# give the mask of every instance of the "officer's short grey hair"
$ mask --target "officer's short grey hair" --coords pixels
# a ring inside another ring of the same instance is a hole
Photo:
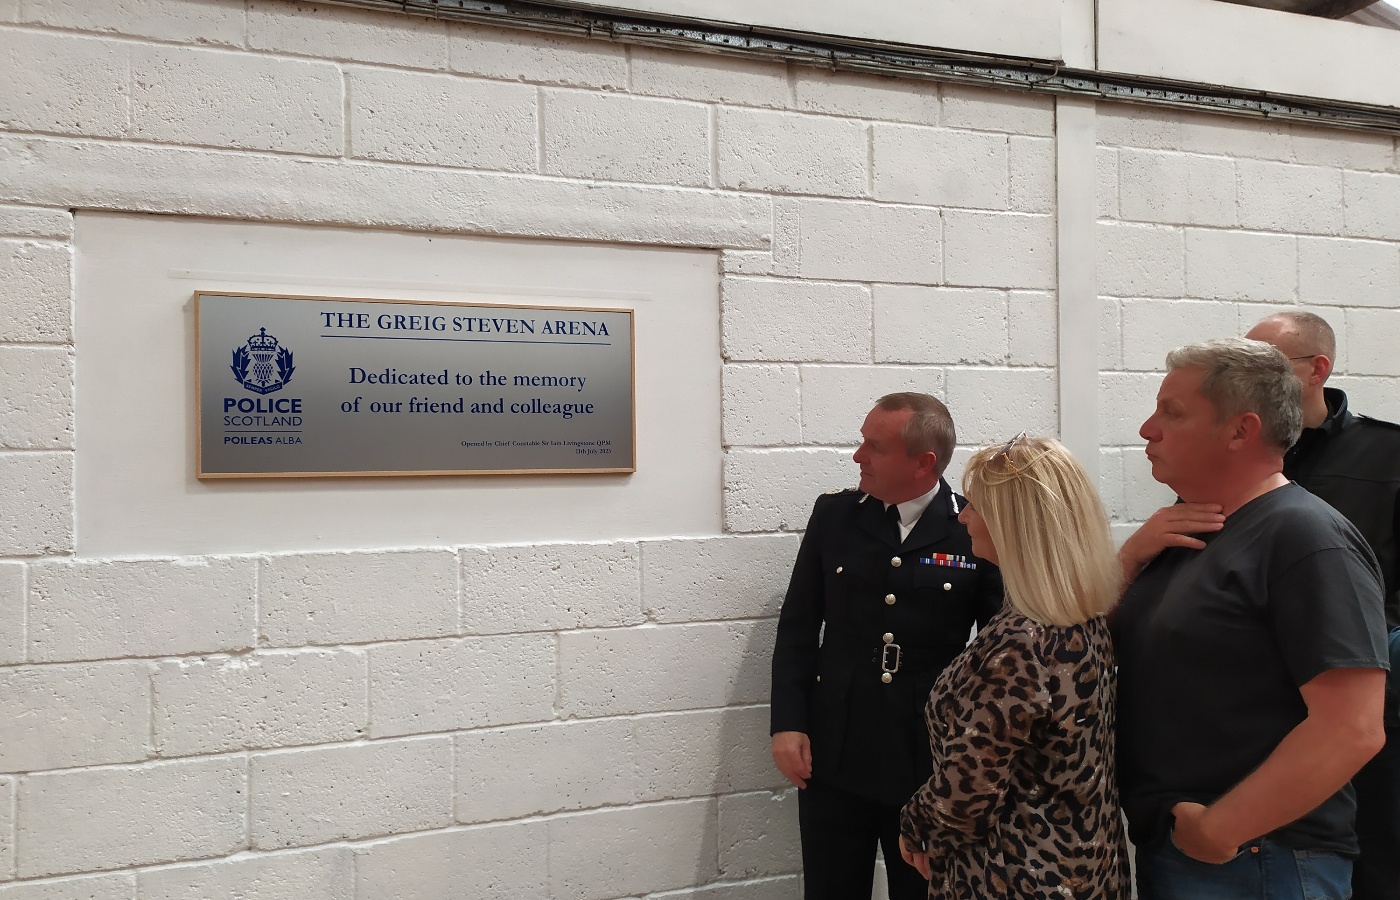
[[[1283,353],[1269,343],[1243,338],[1225,338],[1176,348],[1167,355],[1166,362],[1170,370],[1185,368],[1201,369],[1204,373],[1200,393],[1213,404],[1220,420],[1251,412],[1260,417],[1263,438],[1281,450],[1286,450],[1296,441],[1302,430],[1301,384]]]
[[[956,444],[956,434],[952,417],[944,403],[931,395],[917,392],[898,392],[885,395],[876,402],[876,407],[890,412],[908,409],[913,413],[901,436],[907,453],[912,456],[931,451],[935,454],[939,476],[946,469]]]
[[[1303,310],[1284,310],[1266,317],[1261,322],[1279,322],[1296,332],[1302,345],[1299,349],[1304,352],[1326,356],[1329,360],[1336,361],[1336,342],[1335,333],[1331,325],[1319,315]]]

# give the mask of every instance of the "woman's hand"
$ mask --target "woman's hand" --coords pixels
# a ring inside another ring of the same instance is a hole
[[[899,840],[901,855],[906,863],[916,868],[926,881],[931,877],[931,873],[929,857],[927,853],[919,849],[911,847],[902,835]]]

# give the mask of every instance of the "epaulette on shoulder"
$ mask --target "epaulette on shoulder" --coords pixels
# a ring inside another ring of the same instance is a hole
[[[850,487],[846,488],[840,488],[834,489],[824,492],[826,496],[846,494],[858,492],[858,487]]]
[[[1380,419],[1365,415],[1357,415],[1356,418],[1359,423],[1374,427],[1379,427],[1395,431],[1400,433],[1400,423],[1391,422],[1386,420]]]

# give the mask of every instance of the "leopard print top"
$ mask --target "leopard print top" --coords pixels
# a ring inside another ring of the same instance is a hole
[[[902,810],[901,832],[910,844],[929,848],[932,871],[928,897],[948,900],[1128,900],[1129,870],[1116,778],[1114,755],[1115,674],[1109,629],[1101,618],[1073,627],[1044,626],[1008,608],[997,614],[938,678],[926,707],[935,773]]]

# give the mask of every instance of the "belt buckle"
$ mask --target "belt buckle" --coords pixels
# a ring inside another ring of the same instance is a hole
[[[886,673],[893,674],[899,671],[902,655],[901,646],[897,643],[891,643],[883,645],[881,656],[881,669],[882,673]],[[893,651],[893,663],[891,666],[891,651]]]

